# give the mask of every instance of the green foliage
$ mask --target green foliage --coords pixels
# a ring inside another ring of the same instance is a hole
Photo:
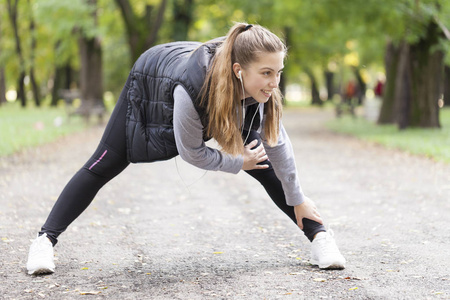
[[[363,140],[377,143],[389,148],[400,149],[413,154],[422,155],[435,159],[435,160],[450,163],[450,109],[446,108],[441,110],[441,117],[442,129],[433,129],[413,128],[399,131],[396,125],[377,125],[364,119],[360,118],[353,119],[349,115],[339,119],[335,119],[327,123],[327,127],[333,131],[350,135],[355,136]]]
[[[348,1],[330,0],[301,1],[295,0],[285,0],[275,1],[269,0],[253,1],[231,0],[194,0],[193,17],[194,21],[188,33],[189,39],[205,41],[225,34],[235,21],[241,21],[260,24],[271,29],[282,38],[288,38],[289,54],[284,75],[288,77],[288,82],[298,82],[303,80],[300,74],[306,70],[312,70],[321,83],[323,71],[330,65],[337,66],[336,82],[347,80],[352,74],[345,60],[350,55],[356,56],[358,67],[369,73],[382,70],[385,45],[387,39],[398,41],[404,38],[410,41],[418,40],[424,34],[427,22],[431,19],[438,19],[445,27],[450,28],[450,2],[446,0],[352,0]],[[98,0],[97,9],[84,0],[63,1],[59,0],[41,0],[19,1],[20,36],[26,62],[24,66],[20,65],[17,58],[13,34],[7,11],[6,0],[1,0],[0,5],[0,65],[6,66],[8,88],[14,88],[20,68],[28,68],[31,57],[29,18],[34,15],[36,23],[36,34],[38,42],[35,57],[35,61],[38,79],[45,93],[49,79],[53,76],[55,65],[71,64],[74,69],[79,69],[78,38],[80,34],[101,38],[103,51],[105,88],[117,95],[122,87],[130,68],[129,53],[123,19],[114,0]],[[169,1],[165,21],[160,31],[159,42],[171,42],[173,21],[170,6],[175,2]],[[142,18],[146,12],[146,5],[158,6],[161,0],[129,0],[137,18]],[[450,44],[442,39],[441,47],[450,53]],[[95,12],[99,18],[97,24],[91,14]],[[350,40],[353,47],[347,47]],[[450,62],[450,54],[446,60]]]
[[[36,18],[41,25],[52,27],[52,37],[53,41],[58,41],[64,39],[78,31],[81,31],[86,37],[94,37],[99,35],[98,29],[91,15],[96,11],[96,7],[84,0],[59,1],[57,0],[36,0],[34,4],[34,9]],[[58,26],[53,26],[58,23]]]
[[[108,0],[99,0],[98,4],[99,8],[97,13],[98,17],[100,37],[102,38],[103,62],[104,60],[103,69],[105,91],[112,91],[117,98],[124,85],[129,72],[131,63],[130,60],[129,49],[125,35],[125,31],[123,21],[120,12],[117,8],[114,1]]]
[[[53,59],[49,60],[57,65],[62,65],[78,57],[77,39],[82,35],[89,37],[99,36],[100,31],[94,22],[92,15],[96,8],[89,4],[84,0],[59,1],[57,0],[35,0],[33,7],[37,22],[41,30],[45,32],[45,36],[41,36],[40,40],[46,40],[49,45],[55,50]],[[73,62],[78,63],[77,59]]]

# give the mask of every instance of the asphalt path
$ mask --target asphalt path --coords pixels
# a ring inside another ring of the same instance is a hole
[[[310,110],[285,110],[283,121],[293,143],[302,186],[306,194],[316,202],[328,226],[333,229],[337,243],[348,262],[345,270],[323,271],[310,264],[310,243],[297,227],[275,207],[260,185],[243,172],[236,175],[214,172],[205,172],[188,165],[179,158],[160,163],[132,165],[101,190],[87,210],[61,236],[56,248],[56,274],[41,276],[28,276],[25,269],[28,248],[64,185],[93,152],[102,133],[103,125],[62,139],[57,142],[23,152],[0,160],[0,281],[0,299],[355,299],[450,299],[450,166],[421,157],[359,141],[353,138],[331,133],[324,128],[323,123],[334,116],[330,111]]]

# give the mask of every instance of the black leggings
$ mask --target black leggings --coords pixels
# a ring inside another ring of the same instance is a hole
[[[294,207],[286,204],[285,194],[284,193],[281,182],[276,176],[270,161],[267,160],[258,164],[266,164],[270,167],[266,169],[257,169],[245,171],[254,178],[259,181],[273,201],[295,224],[297,224]],[[317,232],[326,231],[324,226],[317,222],[309,219],[303,218],[302,221],[304,226],[303,231],[307,238],[312,241]],[[258,144],[254,148],[258,147],[261,142],[261,136],[255,131],[251,131],[249,135],[248,134],[247,144],[256,139],[258,140]],[[248,132],[244,131],[243,135],[246,137]]]
[[[125,97],[126,89],[124,89],[106,127],[105,131],[97,149],[92,156],[86,163],[73,177],[65,187],[54,206],[40,232],[40,235],[47,233],[54,246],[57,242],[57,238],[90,204],[99,190],[108,182],[124,170],[130,164],[127,160],[125,131],[127,104]],[[276,176],[272,167],[269,162],[265,162],[271,166],[267,169],[246,171],[262,184],[276,205],[292,219],[296,224],[296,220],[293,207],[286,204],[284,193],[280,182]],[[304,219],[304,233],[311,242],[315,234],[321,231],[325,231],[324,226],[312,220]],[[252,131],[248,140],[261,139],[257,132]]]

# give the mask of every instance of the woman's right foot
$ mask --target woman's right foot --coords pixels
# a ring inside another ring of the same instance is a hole
[[[53,273],[55,269],[54,258],[53,246],[51,242],[47,237],[46,232],[42,235],[37,237],[33,242],[30,247],[27,264],[26,266],[28,271],[28,274],[32,275],[36,275]]]

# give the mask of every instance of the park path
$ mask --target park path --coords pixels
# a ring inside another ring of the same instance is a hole
[[[327,224],[333,228],[338,245],[348,261],[346,270],[322,271],[309,264],[309,242],[287,218],[276,209],[261,187],[243,172],[235,175],[198,170],[178,159],[160,163],[132,165],[102,189],[86,212],[71,225],[56,247],[57,271],[52,275],[36,277],[26,275],[24,267],[30,240],[39,228],[64,185],[92,153],[102,133],[102,126],[65,138],[57,142],[0,160],[0,237],[1,277],[0,294],[3,299],[129,299],[450,299],[450,260],[448,256],[450,236],[450,166],[328,132],[322,124],[334,116],[328,110],[286,110],[283,121],[293,143],[303,188],[306,194],[316,201]]]

